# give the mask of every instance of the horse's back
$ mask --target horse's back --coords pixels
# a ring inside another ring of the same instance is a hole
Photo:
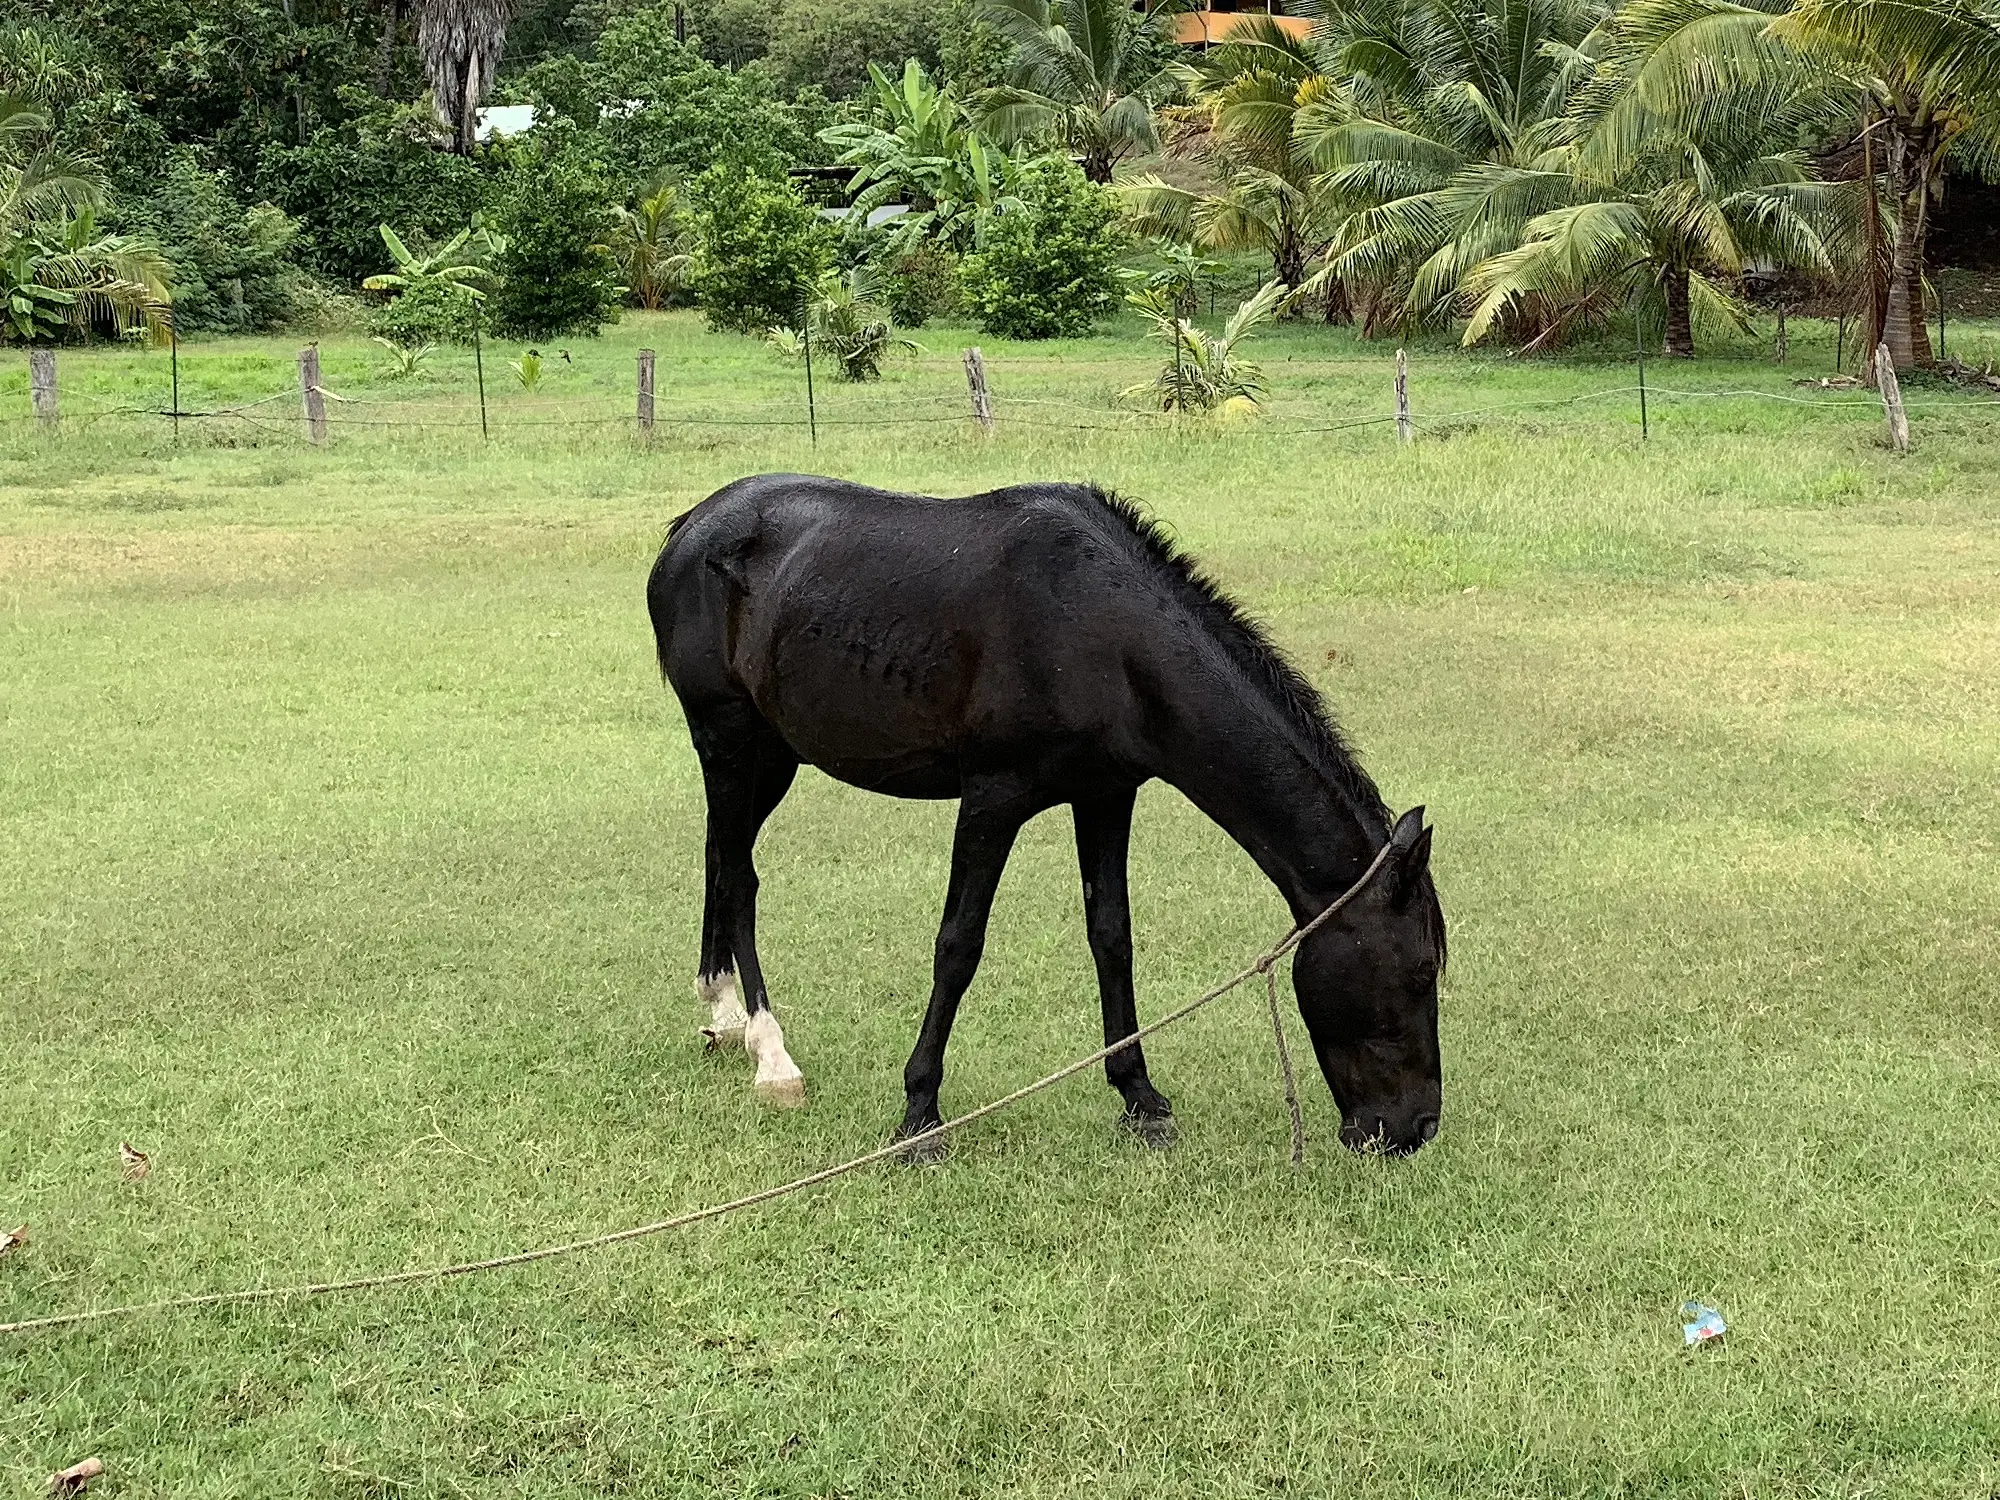
[[[649,596],[663,668],[685,704],[731,695],[748,697],[801,758],[858,784],[925,795],[954,795],[960,759],[1007,746],[1090,738],[1106,730],[1128,696],[1126,632],[1114,628],[1107,613],[1130,569],[1073,486],[1024,486],[946,501],[805,476],[759,476],[721,489],[677,522],[654,570]]]

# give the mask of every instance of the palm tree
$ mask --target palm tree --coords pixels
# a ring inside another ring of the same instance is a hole
[[[1280,311],[1285,290],[1276,284],[1266,284],[1242,303],[1228,319],[1220,335],[1206,335],[1181,314],[1168,291],[1154,286],[1129,294],[1125,300],[1154,322],[1153,334],[1173,347],[1173,358],[1151,382],[1126,389],[1125,396],[1145,394],[1158,402],[1161,411],[1238,413],[1256,410],[1268,390],[1262,368],[1242,355],[1239,347],[1259,329],[1275,319]]]
[[[1732,3],[1728,0],[1637,0],[1628,24],[1646,34],[1647,45],[1633,72],[1633,89],[1657,115],[1696,119],[1735,89],[1767,87],[1776,79],[1810,77],[1860,115],[1855,122],[1865,178],[1872,188],[1877,177],[1893,218],[1893,244],[1880,247],[1872,203],[1865,213],[1870,232],[1863,279],[1869,286],[1867,348],[1886,342],[1896,366],[1928,363],[1932,357],[1924,311],[1923,270],[1931,204],[1940,196],[1951,157],[1993,159],[2000,151],[2000,7],[1991,0],[1800,0],[1796,5]]]
[[[643,309],[656,310],[684,286],[692,267],[692,232],[679,211],[676,188],[661,184],[641,198],[635,209],[619,206],[609,248],[616,259],[629,292]]]
[[[1178,89],[1168,25],[1178,6],[1164,3],[1141,16],[1124,0],[981,0],[980,14],[1013,48],[1004,81],[974,101],[979,126],[1002,143],[1052,134],[1080,157],[1085,175],[1094,183],[1109,184],[1118,161],[1134,150],[1153,150],[1159,143],[1153,112]]]
[[[1628,66],[1643,43],[1633,41],[1621,16],[1600,37],[1600,63],[1565,115],[1573,144],[1547,153],[1524,174],[1533,191],[1566,200],[1515,226],[1495,215],[1488,224],[1520,243],[1471,267],[1463,287],[1475,304],[1464,338],[1474,343],[1504,320],[1548,338],[1578,316],[1600,315],[1620,306],[1654,304],[1662,315],[1668,357],[1693,357],[1696,313],[1708,324],[1747,322],[1728,285],[1754,263],[1825,276],[1834,269],[1827,241],[1838,231],[1838,189],[1812,180],[1802,152],[1775,150],[1770,145],[1811,135],[1821,106],[1816,91],[1782,79],[1717,94],[1700,113],[1678,119],[1660,116],[1630,87]]]
[[[16,99],[0,97],[0,335],[37,343],[107,323],[119,332],[138,321],[157,333],[165,324],[172,268],[150,240],[99,231],[93,212],[104,196],[103,180],[93,165],[41,141],[50,127],[49,117]]]
[[[1657,307],[1664,323],[1664,354],[1692,358],[1696,323],[1745,325],[1747,319],[1726,285],[1754,262],[1794,269],[1830,272],[1831,260],[1815,220],[1823,217],[1825,185],[1811,182],[1796,156],[1762,153],[1754,147],[1733,152],[1660,130],[1630,160],[1609,159],[1586,144],[1566,156],[1563,190],[1575,200],[1534,216],[1518,227],[1519,243],[1472,266],[1463,287],[1474,303],[1463,341],[1474,344],[1505,323],[1530,336],[1530,345],[1555,336],[1577,319],[1600,318],[1624,307]]]
[[[1151,173],[1122,184],[1120,193],[1140,230],[1216,251],[1257,249],[1271,255],[1276,283],[1289,289],[1301,288],[1312,253],[1333,231],[1318,173],[1300,144],[1296,125],[1306,111],[1342,108],[1340,89],[1322,73],[1309,47],[1265,18],[1256,18],[1202,58],[1192,71],[1198,90],[1195,104],[1176,112],[1169,150],[1200,165],[1218,188],[1205,192],[1171,184]]]
[[[469,154],[474,143],[477,109],[490,88],[502,56],[512,8],[511,0],[423,0],[419,20],[417,46],[439,121],[452,133],[452,147],[459,154]]]
[[[823,354],[832,354],[842,379],[857,382],[879,379],[881,361],[892,351],[921,352],[921,346],[893,330],[890,313],[880,300],[883,290],[879,273],[864,263],[845,272],[826,270],[807,291],[805,310],[806,329]],[[767,330],[767,341],[788,355],[801,356],[808,344],[799,330],[780,327]]]
[[[1571,201],[1561,155],[1576,139],[1569,105],[1594,68],[1592,53],[1605,8],[1591,0],[1354,0],[1331,8],[1316,33],[1317,50],[1346,90],[1302,111],[1295,129],[1299,148],[1322,172],[1321,189],[1344,213],[1325,274],[1393,289],[1409,321],[1441,321],[1455,310],[1471,267],[1519,243],[1520,227],[1536,215]]]

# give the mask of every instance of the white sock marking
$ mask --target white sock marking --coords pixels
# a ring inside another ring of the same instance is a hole
[[[786,1050],[782,1031],[772,1012],[767,1007],[749,1017],[744,1034],[744,1045],[757,1065],[753,1086],[757,1094],[769,1102],[787,1105],[804,1104],[805,1087],[801,1071]]]
[[[698,1000],[710,1007],[711,1023],[701,1029],[710,1047],[733,1046],[742,1043],[748,1018],[741,997],[735,972],[726,972],[713,976],[698,976],[694,982]]]

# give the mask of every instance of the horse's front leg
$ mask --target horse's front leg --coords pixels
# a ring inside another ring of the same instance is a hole
[[[906,1111],[896,1133],[899,1139],[918,1136],[942,1123],[939,1105],[944,1055],[958,1007],[980,963],[993,900],[1018,831],[1034,809],[1008,788],[969,784],[964,788],[954,838],[951,874],[935,950],[933,987],[920,1034],[905,1069]]]
[[[1075,802],[1073,806],[1088,937],[1099,981],[1105,1043],[1109,1045],[1133,1034],[1137,1029],[1127,869],[1130,829],[1136,789],[1127,787]],[[1150,1082],[1141,1044],[1136,1042],[1105,1059],[1106,1077],[1125,1099],[1125,1121],[1147,1144],[1159,1148],[1172,1144],[1172,1105]]]

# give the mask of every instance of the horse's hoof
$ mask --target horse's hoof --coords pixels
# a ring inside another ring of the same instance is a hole
[[[739,1025],[731,1027],[703,1027],[700,1032],[705,1053],[742,1050],[744,1043],[744,1026]]]
[[[927,1127],[919,1132],[905,1136],[899,1129],[898,1136],[904,1143],[898,1159],[906,1165],[921,1166],[934,1166],[942,1164],[949,1155],[949,1139],[935,1127]]]
[[[753,1091],[760,1102],[774,1107],[785,1108],[802,1108],[807,1101],[805,1081],[801,1075],[781,1078],[756,1080],[753,1084]]]
[[[1177,1139],[1177,1129],[1173,1116],[1129,1111],[1120,1116],[1121,1126],[1139,1139],[1151,1151],[1164,1151],[1172,1149]]]

